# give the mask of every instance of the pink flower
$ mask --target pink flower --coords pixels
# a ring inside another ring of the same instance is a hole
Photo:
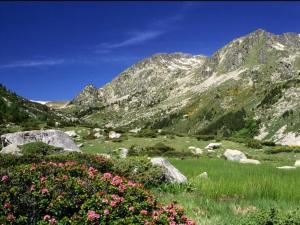
[[[104,212],[105,215],[109,215],[110,213],[111,212],[107,209],[105,209]]]
[[[30,190],[30,191],[34,191],[35,189],[35,185],[31,185]]]
[[[40,182],[43,183],[46,181],[46,177],[42,176],[40,179]]]
[[[136,209],[135,208],[131,206],[130,208],[129,206],[129,211],[133,211],[132,212]]]
[[[120,184],[119,188],[119,192],[123,193],[127,188],[126,185],[122,184]]]
[[[112,174],[110,173],[104,173],[102,177],[102,180],[110,180],[112,178]]]
[[[51,216],[49,215],[45,215],[43,218],[44,221],[47,221],[51,219]]]
[[[88,212],[87,216],[89,221],[94,221],[92,220],[99,219],[100,218],[100,214],[98,214],[94,211],[88,211]]]
[[[115,186],[119,186],[123,181],[121,177],[117,176],[115,176],[114,178],[113,176],[113,180],[112,178],[111,184]]]
[[[56,224],[57,222],[55,218],[52,218],[49,220],[50,224]]]
[[[104,199],[103,198],[102,203],[108,203],[110,201],[108,199]]]
[[[3,207],[7,209],[11,208],[11,204],[7,202],[6,202]]]
[[[128,186],[132,187],[136,187],[137,185],[138,184],[132,181],[128,181]]]
[[[41,190],[42,194],[50,193],[48,192],[50,191],[46,188],[44,188]]]
[[[14,221],[15,220],[15,216],[11,213],[7,215],[6,219],[9,221]]]
[[[145,210],[141,210],[140,213],[142,215],[147,215],[149,213]]]
[[[4,182],[5,182],[10,178],[6,175],[2,176],[2,177],[1,181]]]
[[[115,207],[117,203],[116,201],[111,201],[110,205],[113,207]]]

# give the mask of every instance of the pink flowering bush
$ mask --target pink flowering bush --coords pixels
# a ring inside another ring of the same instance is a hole
[[[189,220],[182,209],[176,205],[162,206],[156,200],[141,184],[107,172],[101,172],[101,168],[95,168],[90,165],[80,163],[73,161],[58,162],[50,161],[39,163],[35,163],[17,167],[12,170],[2,170],[0,173],[0,224],[34,224],[41,225],[54,224],[65,225],[104,224],[173,224],[195,224]]]

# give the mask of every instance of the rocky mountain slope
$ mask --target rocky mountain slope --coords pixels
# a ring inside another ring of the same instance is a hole
[[[110,83],[98,89],[91,85],[87,86],[69,105],[68,109],[76,112],[87,120],[97,122],[103,125],[116,126],[143,127],[148,126],[156,128],[163,128],[174,131],[209,135],[207,134],[243,137],[254,137],[266,140],[273,140],[288,144],[300,144],[300,136],[298,136],[300,125],[300,109],[299,105],[300,89],[300,35],[295,33],[286,33],[278,36],[260,29],[252,33],[234,40],[216,52],[210,57],[189,55],[181,53],[169,54],[158,54],[141,61],[127,69]]]

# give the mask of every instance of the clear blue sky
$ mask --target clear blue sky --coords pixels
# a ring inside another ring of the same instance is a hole
[[[22,2],[8,3],[1,2],[0,7],[0,41],[1,45],[0,58],[0,82],[18,94],[29,99],[40,100],[59,100],[72,99],[86,85],[91,83],[99,87],[110,81],[129,66],[144,58],[156,53],[187,52],[185,53],[210,55],[215,51],[233,39],[251,32],[259,28],[278,34],[286,32],[293,32],[300,33],[300,2],[206,2],[70,2],[48,2],[42,3],[34,2],[28,3]]]

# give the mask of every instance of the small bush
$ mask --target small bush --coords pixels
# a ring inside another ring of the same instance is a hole
[[[135,137],[141,137],[152,138],[156,138],[157,136],[157,132],[155,130],[147,129],[143,129],[135,135],[137,136]]]
[[[261,145],[260,141],[256,140],[253,139],[253,140],[248,141],[246,144],[247,147],[257,149],[261,149],[262,147],[262,143]]]
[[[287,153],[300,153],[300,147],[298,146],[277,146],[277,147],[270,149],[265,150],[265,153],[270,154]]]
[[[276,143],[272,141],[264,141],[263,140],[262,145],[269,146],[276,146]]]
[[[33,143],[28,143],[24,145],[20,146],[20,147],[22,150],[22,154],[26,155],[35,156],[43,156],[52,154],[61,152],[64,149],[52,146],[51,146],[42,142],[31,142]]]
[[[205,141],[214,140],[215,138],[215,136],[213,135],[197,135],[196,138],[199,142],[201,140]]]
[[[32,224],[42,225],[55,224],[72,225],[105,224],[130,224],[134,225],[143,224],[195,224],[187,218],[182,209],[177,206],[172,204],[168,206],[164,207],[157,202],[151,194],[143,188],[143,185],[112,174],[108,172],[103,174],[99,172],[96,168],[91,167],[71,161],[63,163],[50,162],[22,166],[11,171],[7,170],[0,173],[1,180],[0,185],[1,192],[0,197],[1,206],[0,219],[0,224]]]

